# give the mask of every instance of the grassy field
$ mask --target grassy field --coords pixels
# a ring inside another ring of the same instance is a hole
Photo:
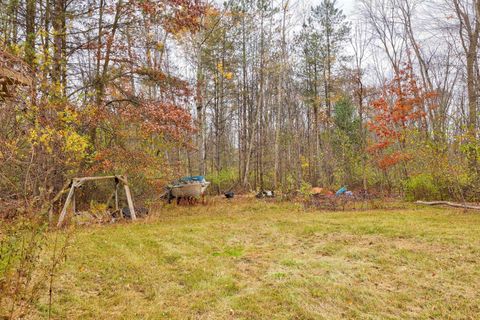
[[[89,227],[76,232],[66,261],[55,280],[53,318],[84,319],[330,319],[344,318],[367,319],[479,319],[480,312],[480,214],[447,209],[419,208],[349,212],[307,212],[292,204],[275,204],[252,200],[228,202],[224,200],[209,206],[165,208],[147,219],[136,223]],[[38,306],[38,317],[45,317],[46,303],[44,299]]]

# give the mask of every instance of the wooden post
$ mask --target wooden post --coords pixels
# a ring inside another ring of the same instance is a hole
[[[115,210],[117,211],[119,210],[119,206],[118,189],[119,183],[117,179],[114,180],[116,180],[115,183]]]
[[[136,216],[134,207],[133,202],[128,184],[125,183],[124,186],[127,200],[131,216],[132,220],[136,220]],[[125,178],[124,178],[125,180],[127,179]]]
[[[115,209],[118,213],[119,212],[121,218],[124,218],[123,211],[121,210],[119,210],[119,198],[118,194],[119,184],[119,180],[116,176],[115,179],[115,190],[114,194],[115,200]]]
[[[72,201],[72,204],[73,214],[76,215],[76,201],[75,190],[75,186],[73,187],[74,191],[73,189]]]
[[[72,199],[74,191],[75,185],[75,180],[73,180],[72,183],[71,187],[66,200],[63,208],[59,217],[58,224],[57,222],[57,227],[60,227],[62,224],[67,212],[67,209]]]

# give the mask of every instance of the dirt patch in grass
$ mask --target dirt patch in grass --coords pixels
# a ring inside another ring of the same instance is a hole
[[[57,278],[53,314],[55,318],[110,319],[253,319],[422,318],[477,319],[480,314],[480,267],[480,216],[449,209],[423,208],[328,213],[303,210],[300,206],[249,200],[227,201],[216,200],[214,204],[194,207],[165,207],[147,220],[136,223],[89,228],[78,231],[66,262]],[[44,317],[45,304],[39,304],[37,317]]]

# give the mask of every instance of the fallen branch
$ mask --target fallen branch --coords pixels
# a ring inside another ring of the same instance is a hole
[[[464,204],[457,203],[445,201],[433,201],[429,202],[423,201],[416,201],[417,204],[430,205],[449,205],[447,206],[462,208],[467,209],[480,210],[480,206],[476,206]]]

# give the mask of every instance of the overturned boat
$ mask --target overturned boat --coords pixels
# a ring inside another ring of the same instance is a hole
[[[168,188],[170,192],[170,198],[184,198],[188,197],[197,198],[203,195],[206,190],[210,184],[210,182],[206,181],[203,176],[190,176],[188,177],[184,177],[173,182]]]

